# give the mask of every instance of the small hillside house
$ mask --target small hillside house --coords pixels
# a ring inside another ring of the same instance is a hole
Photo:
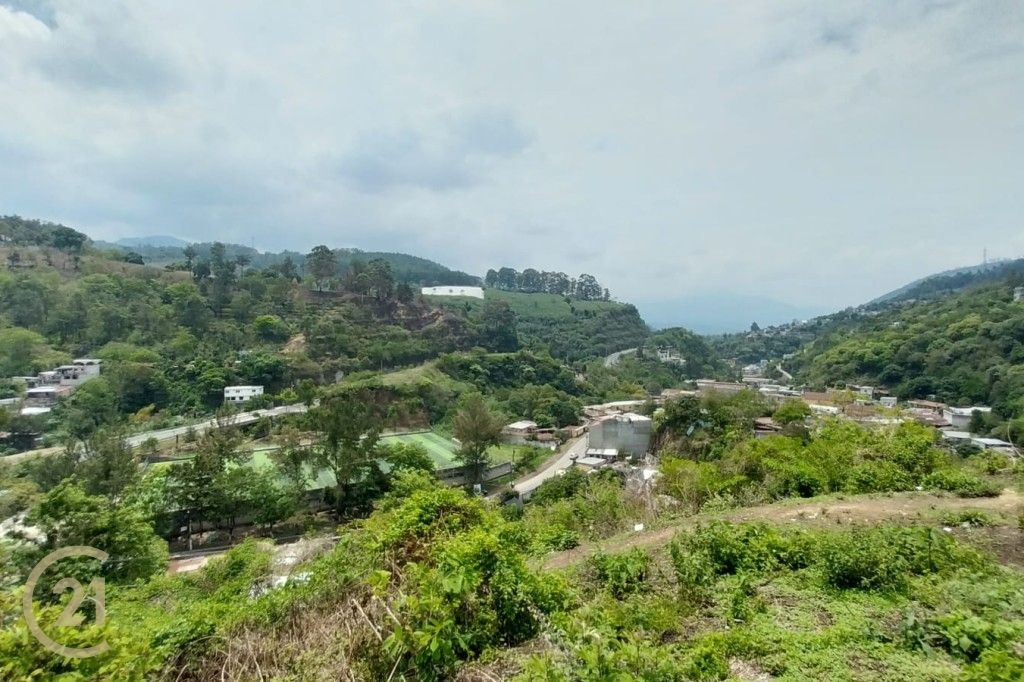
[[[224,403],[244,403],[264,394],[264,386],[240,385],[238,386],[226,386],[224,389]]]

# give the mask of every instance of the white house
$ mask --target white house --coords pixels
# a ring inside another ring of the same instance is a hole
[[[506,442],[516,444],[525,444],[538,433],[538,423],[528,420],[520,420],[507,425],[502,429],[502,434]]]
[[[264,386],[240,385],[238,386],[226,386],[224,389],[224,403],[242,403],[264,394]]]
[[[967,430],[974,412],[978,412],[982,414],[987,414],[991,412],[991,408],[983,406],[971,406],[967,407],[947,407],[942,410],[942,415],[945,420],[950,423],[955,430]]]
[[[430,287],[422,287],[421,294],[425,296],[442,296],[465,297],[471,297],[481,299],[485,298],[483,288],[472,286],[432,286]]]

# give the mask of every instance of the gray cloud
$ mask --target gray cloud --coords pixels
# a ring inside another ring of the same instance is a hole
[[[406,128],[395,131],[375,131],[359,138],[353,147],[338,163],[339,172],[361,191],[379,192],[397,188],[419,188],[437,192],[470,187],[483,180],[491,163],[500,158],[513,156],[525,149],[530,139],[509,113],[497,111],[477,111],[464,115],[446,116],[421,130]]]
[[[1020,256],[1024,141],[1024,5],[1014,0],[904,0],[866,5],[855,0],[774,0],[768,3],[639,3],[595,6],[580,0],[554,5],[464,2],[394,6],[387,3],[257,2],[240,7],[197,1],[0,0],[0,211],[62,220],[105,237],[164,232],[198,240],[219,236],[273,248],[304,249],[318,243],[410,251],[476,273],[498,264],[595,273],[624,299],[652,300],[711,292],[761,295],[815,308],[855,304],[925,273],[977,260],[984,246],[995,256]]]
[[[26,14],[30,15],[51,28],[55,28],[57,24],[56,19],[56,10],[52,2],[48,0],[0,0],[0,6],[4,6],[14,11],[22,12]]]

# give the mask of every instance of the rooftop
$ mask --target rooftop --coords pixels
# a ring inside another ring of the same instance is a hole
[[[982,406],[970,406],[968,407],[952,407],[946,408],[953,414],[959,416],[969,416],[975,412],[987,413],[991,412],[992,407]]]

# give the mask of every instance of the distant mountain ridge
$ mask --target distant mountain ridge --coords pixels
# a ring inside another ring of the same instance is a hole
[[[153,236],[131,237],[126,237],[118,239],[114,244],[130,248],[134,248],[142,246],[167,247],[171,247],[184,248],[189,242],[173,236],[167,235],[151,235]]]
[[[397,280],[424,285],[479,285],[481,281],[479,277],[453,269],[425,258],[401,253],[368,251],[352,248],[334,248],[334,252],[341,272],[347,270],[355,260],[368,261],[379,258],[389,263]],[[184,261],[184,247],[190,245],[184,242],[180,245],[145,243],[148,238],[139,238],[130,245],[119,242],[96,242],[97,247],[118,250],[130,250],[141,255],[148,265],[166,265]],[[263,252],[246,245],[225,243],[226,256],[231,259],[243,255],[249,259],[249,266],[256,268],[264,268],[278,265],[290,259],[300,273],[304,270],[306,254],[297,251]],[[213,242],[191,243],[200,261],[209,256]],[[158,237],[157,239],[177,239],[173,237]]]
[[[1024,273],[1024,258],[1009,260],[1001,260],[947,270],[918,279],[872,300],[865,305],[870,307],[907,300],[932,297],[961,291],[970,287],[1002,280],[1013,274]]]
[[[723,292],[678,297],[673,299],[657,301],[640,301],[636,303],[648,324],[656,330],[681,326],[705,335],[745,331],[756,321],[761,327],[808,319],[827,312],[819,308],[792,305],[762,296]]]

